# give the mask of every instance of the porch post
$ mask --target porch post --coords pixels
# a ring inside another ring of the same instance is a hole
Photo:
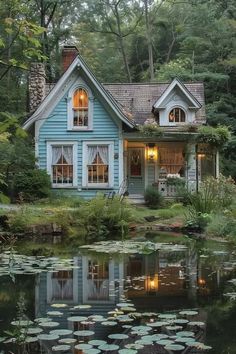
[[[191,143],[187,145],[187,167],[186,176],[187,184],[187,188],[189,192],[195,192],[197,188],[197,170],[196,151],[196,145]]]

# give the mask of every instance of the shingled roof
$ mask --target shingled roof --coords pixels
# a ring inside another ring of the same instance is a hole
[[[117,84],[103,84],[104,88],[108,91],[121,107],[122,111],[127,113],[134,119],[137,124],[143,124],[147,118],[153,117],[152,108],[155,103],[162,95],[169,85],[171,83],[154,83],[144,84],[140,83],[128,84],[119,83]],[[184,84],[187,89],[201,105],[201,107],[196,113],[196,118],[199,123],[204,123],[206,118],[205,117],[205,108],[204,91],[204,87],[202,82],[193,82],[189,83]]]

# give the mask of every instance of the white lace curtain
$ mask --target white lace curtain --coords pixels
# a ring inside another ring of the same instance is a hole
[[[95,158],[98,153],[104,165],[108,165],[109,161],[108,160],[108,146],[105,146],[101,145],[99,146],[88,146],[88,165],[90,165],[94,163]]]
[[[161,148],[160,151],[160,166],[165,168],[166,172],[171,174],[175,174],[180,172],[181,169],[184,165],[183,149],[181,148],[169,149],[171,148]]]
[[[58,164],[58,163],[62,156],[63,156],[65,160],[68,165],[72,165],[73,163],[73,151],[72,146],[53,146],[52,149],[52,165],[54,165]]]
[[[55,299],[59,300],[68,299],[72,299],[73,297],[73,279],[66,279],[62,280],[56,279],[52,279],[52,298]]]

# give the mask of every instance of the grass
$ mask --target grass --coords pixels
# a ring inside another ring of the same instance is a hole
[[[132,211],[133,217],[133,222],[137,223],[141,223],[141,224],[146,222],[145,217],[149,216],[153,216],[159,219],[154,223],[158,221],[165,222],[165,221],[169,223],[171,218],[171,222],[180,222],[184,220],[184,216],[186,211],[186,209],[182,204],[178,203],[179,204],[172,204],[169,208],[157,209],[156,210],[150,209],[146,207],[140,206],[135,206]]]

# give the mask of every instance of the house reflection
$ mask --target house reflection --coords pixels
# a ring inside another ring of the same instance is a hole
[[[206,267],[197,253],[194,249],[188,248],[180,251],[167,250],[154,252],[150,254],[134,254],[117,257],[80,254],[73,258],[73,267],[39,274],[36,289],[36,317],[46,316],[47,312],[52,310],[52,303],[63,303],[69,305],[61,311],[68,315],[63,319],[56,319],[68,327],[67,316],[85,316],[98,315],[107,316],[108,312],[116,308],[116,304],[123,301],[123,295],[132,300],[138,311],[150,311],[173,310],[181,308],[195,306],[201,297],[205,298],[216,291],[219,285],[221,276],[219,271],[213,274],[210,264]],[[91,308],[76,309],[72,306],[90,304]],[[73,329],[78,328],[79,324],[73,323]],[[82,323],[87,328],[91,328],[90,324]]]

